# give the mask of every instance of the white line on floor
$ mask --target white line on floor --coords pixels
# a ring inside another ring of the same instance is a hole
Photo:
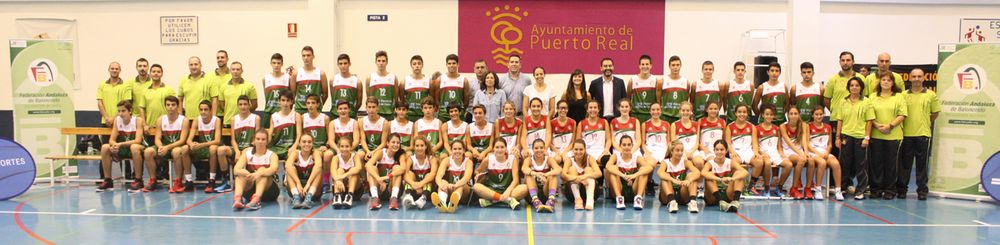
[[[990,224],[977,220],[972,220],[972,222],[980,224],[984,226],[991,226]]]
[[[742,223],[674,223],[610,222],[568,222],[532,221],[536,225],[600,225],[623,226],[732,226],[736,227],[749,226],[764,226],[779,227],[784,226],[797,227],[985,227],[1000,227],[1000,225],[983,224],[886,224],[882,223],[860,224],[808,224],[776,223],[772,224],[760,223],[756,224]],[[19,212],[22,214],[80,216],[111,217],[146,217],[192,219],[217,219],[240,220],[301,220],[301,217],[242,216],[183,215],[155,214],[119,214],[97,213],[49,212]],[[492,221],[470,220],[404,219],[345,218],[331,218],[313,217],[305,220],[318,221],[356,221],[379,222],[402,222],[425,223],[462,223],[485,224],[526,224],[526,221]],[[0,211],[0,214],[14,214],[14,211]]]
[[[89,209],[89,210],[79,213],[82,214],[88,214],[92,212],[96,211],[96,209]]]

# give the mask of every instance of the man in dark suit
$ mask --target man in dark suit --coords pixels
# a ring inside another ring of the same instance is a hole
[[[614,68],[612,58],[604,57],[601,62],[602,76],[592,81],[588,90],[593,99],[599,103],[601,109],[600,116],[608,120],[610,120],[620,115],[618,108],[618,101],[626,97],[626,88],[623,79],[613,76]]]

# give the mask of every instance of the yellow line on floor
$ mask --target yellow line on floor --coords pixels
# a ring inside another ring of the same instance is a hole
[[[526,204],[525,210],[527,215],[526,220],[527,218],[527,233],[528,245],[534,245],[534,240],[533,225],[531,208],[529,208]]]

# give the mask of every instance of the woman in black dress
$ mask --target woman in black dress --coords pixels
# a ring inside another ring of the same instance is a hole
[[[586,91],[584,82],[585,80],[582,70],[576,69],[571,75],[567,85],[566,91],[562,97],[562,99],[567,101],[569,106],[567,116],[578,122],[584,119],[586,115],[586,105],[588,100],[590,100],[590,94]]]

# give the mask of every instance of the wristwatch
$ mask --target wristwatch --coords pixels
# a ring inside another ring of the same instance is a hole
[[[865,135],[864,140],[870,140],[871,139],[870,136],[866,136]]]

